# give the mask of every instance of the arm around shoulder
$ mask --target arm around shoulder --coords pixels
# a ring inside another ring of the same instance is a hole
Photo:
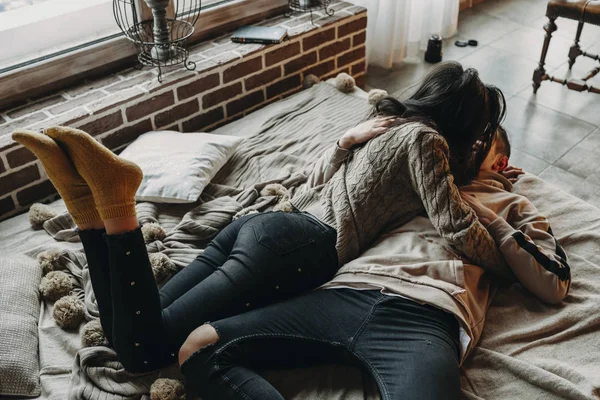
[[[498,275],[508,278],[515,278],[490,234],[480,222],[472,209],[461,197],[449,167],[449,148],[445,139],[435,131],[423,131],[415,140],[409,154],[409,166],[413,188],[420,197],[430,220],[441,236],[473,262]]]
[[[386,132],[389,127],[393,125],[395,118],[391,117],[380,117],[370,119],[348,130],[340,139],[337,144],[325,153],[317,163],[308,179],[307,186],[310,188],[324,184],[330,180],[346,159],[354,146],[364,143],[381,134]]]

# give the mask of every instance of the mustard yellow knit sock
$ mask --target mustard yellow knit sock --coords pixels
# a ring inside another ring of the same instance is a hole
[[[98,142],[88,134],[80,130],[66,127],[55,127],[46,129],[45,133],[53,139],[66,151],[77,171],[88,184],[93,194],[97,210],[102,220],[135,216],[135,194],[142,180],[143,175],[141,169],[135,164],[119,157]]]
[[[96,208],[91,190],[85,181],[77,172],[75,168],[66,155],[54,140],[45,135],[38,133],[26,130],[13,132],[12,138],[17,142],[22,144],[37,156],[44,168],[49,178],[65,202],[68,210],[76,224],[81,224],[99,220],[100,218]]]

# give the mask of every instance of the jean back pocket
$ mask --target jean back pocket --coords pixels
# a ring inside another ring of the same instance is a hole
[[[262,245],[270,249],[279,255],[283,255],[311,244],[315,241],[298,222],[294,220],[294,217],[286,213],[280,212],[269,213],[269,214],[255,223],[253,226],[257,241]]]

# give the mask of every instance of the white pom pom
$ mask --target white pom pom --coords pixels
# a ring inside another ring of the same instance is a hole
[[[48,206],[44,204],[39,203],[35,203],[30,207],[29,214],[29,220],[30,224],[34,227],[38,227],[48,220],[55,217],[57,214]]]
[[[88,347],[107,346],[108,342],[104,333],[101,325],[100,320],[96,319],[88,322],[83,328],[82,333],[81,339],[83,347]]]
[[[60,261],[61,254],[60,250],[56,249],[50,249],[45,251],[38,254],[37,260],[42,269],[44,275],[50,272],[55,270],[60,269],[60,264],[59,259]]]
[[[176,266],[165,253],[149,253],[149,259],[152,269],[154,276],[156,282],[159,283],[165,280],[168,276],[177,272]]]
[[[142,234],[144,238],[145,243],[151,243],[155,241],[162,241],[166,237],[166,233],[164,229],[157,223],[146,223],[141,228]]]
[[[354,91],[355,87],[355,82],[354,78],[346,73],[341,73],[339,74],[338,74],[335,80],[336,88],[342,92],[346,93]]]
[[[84,303],[75,296],[69,295],[70,296],[65,296],[55,302],[53,309],[53,316],[58,326],[64,329],[69,329],[76,328],[84,318],[84,313],[85,307]]]
[[[170,379],[160,378],[155,381],[151,386],[150,391],[150,400],[186,400],[186,395],[185,390],[183,384],[179,381],[174,379]]]
[[[292,212],[293,211],[293,207],[290,201],[288,199],[287,201],[283,201],[279,203],[274,207],[273,211],[282,211],[288,213]]]
[[[320,83],[320,79],[316,76],[312,74],[307,74],[309,75],[306,75],[303,81],[303,87],[305,88],[309,88],[316,84]]]
[[[369,91],[368,96],[368,103],[373,105],[377,104],[377,102],[387,96],[388,96],[388,92],[384,90],[380,89],[373,89]]]
[[[261,197],[262,196],[276,196],[279,198],[288,198],[290,197],[289,190],[282,185],[277,183],[273,183],[275,184],[269,184],[264,187],[260,192]]]
[[[51,271],[45,276],[41,280],[39,287],[40,292],[43,298],[49,301],[55,301],[70,294],[73,289],[73,283],[69,275],[61,271]]]

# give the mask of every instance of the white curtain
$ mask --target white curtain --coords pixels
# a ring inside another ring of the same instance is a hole
[[[367,62],[387,68],[391,68],[395,64],[400,62],[406,57],[417,56],[420,50],[425,50],[427,46],[427,41],[432,34],[437,34],[445,38],[452,36],[456,33],[459,8],[459,0],[352,0],[353,3],[366,7],[368,11],[367,36]]]

